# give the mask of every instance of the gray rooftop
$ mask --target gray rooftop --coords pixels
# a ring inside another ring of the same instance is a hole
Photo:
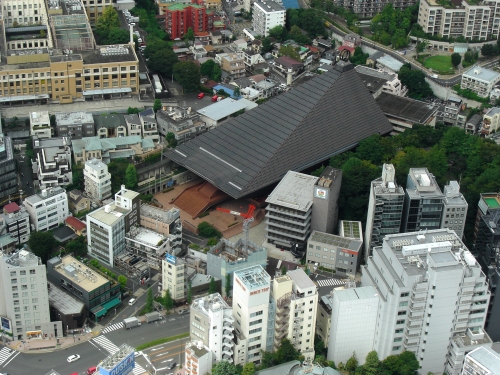
[[[468,70],[464,73],[462,77],[467,77],[472,78],[475,80],[480,80],[486,82],[491,82],[497,79],[500,75],[498,72],[478,66],[474,66]]]
[[[492,108],[491,108],[487,111],[485,115],[488,116],[494,116],[496,114],[500,113],[500,107],[494,107]]]
[[[340,247],[351,250],[355,251],[359,251],[362,245],[362,240],[358,240],[356,239],[343,237],[336,235],[321,232],[317,231],[313,231],[308,241],[320,242],[319,243]]]
[[[337,296],[340,301],[358,300],[365,299],[370,299],[378,296],[376,289],[372,286],[364,286],[366,287],[350,288],[335,291],[335,295]]]
[[[55,114],[56,124],[59,126],[79,124],[90,123],[94,123],[93,117],[91,113],[80,111],[82,112],[59,113]]]
[[[285,8],[278,3],[274,1],[257,1],[253,5],[258,5],[261,9],[268,13],[270,12],[285,11]]]
[[[57,187],[50,188],[46,190],[46,193],[41,192],[39,192],[33,195],[26,198],[25,200],[29,202],[33,205],[37,203],[48,199],[56,195],[61,194],[66,194],[66,190],[59,186]],[[46,196],[42,195],[46,194]]]
[[[3,262],[4,261],[8,268],[13,267],[29,267],[41,265],[42,263],[40,258],[31,252],[26,250],[22,250],[10,255],[5,255],[1,258]]]
[[[263,286],[270,286],[270,276],[261,265],[257,265],[241,270],[235,271],[234,274],[237,275],[242,282],[249,290],[262,287]]]
[[[257,104],[244,98],[236,100],[229,98],[220,101],[203,108],[197,111],[198,114],[205,116],[209,118],[217,121],[233,114],[243,109],[247,111],[254,108],[258,106]]]
[[[387,55],[383,55],[377,59],[377,63],[381,64],[387,67],[393,71],[396,72],[400,70],[400,69],[403,65],[403,63],[396,59],[392,57]]]
[[[482,346],[470,352],[467,356],[477,362],[482,366],[489,370],[489,373],[494,374],[500,374],[500,354],[495,351],[491,348],[486,346]]]
[[[385,114],[415,123],[426,124],[431,116],[437,111],[437,107],[426,102],[415,100],[410,98],[402,97],[382,92],[375,100]]]
[[[76,299],[69,294],[60,289],[53,284],[49,282],[48,297],[50,305],[56,309],[60,312],[66,315],[77,314],[81,313],[84,307],[84,303]]]
[[[273,204],[290,208],[301,211],[307,212],[312,205],[313,199],[313,193],[314,187],[319,178],[320,177],[313,176],[292,171],[288,171],[288,172],[272,192],[266,200],[267,203]]]
[[[460,186],[458,182],[456,181],[450,181],[450,183],[444,187],[445,202],[448,204],[452,205],[466,205],[467,203],[462,193],[460,193]]]
[[[316,289],[316,285],[314,283],[310,278],[304,271],[304,270],[300,268],[296,268],[298,269],[288,271],[287,274],[293,281],[299,289],[304,289],[311,288]]]
[[[167,153],[170,159],[194,172],[234,198],[245,196],[279,181],[289,170],[300,171],[305,169],[353,147],[360,141],[374,134],[385,134],[391,131],[392,127],[385,116],[364,86],[351,64],[340,62],[332,69],[260,105],[252,110],[226,122],[210,132],[205,133]],[[355,132],[339,114],[348,113],[351,124],[357,124]]]

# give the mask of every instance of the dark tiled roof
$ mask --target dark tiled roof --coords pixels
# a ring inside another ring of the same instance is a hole
[[[422,101],[415,100],[410,98],[402,97],[383,92],[382,94],[377,97],[376,102],[384,113],[389,116],[420,124],[426,124],[431,116],[432,116],[437,112],[437,107],[432,104]]]
[[[340,62],[327,72],[259,106],[180,146],[166,154],[170,159],[194,172],[234,198],[246,196],[278,181],[290,170],[301,171],[339,153],[354,147],[359,141],[377,133],[383,134],[391,132],[392,127],[363,84],[351,64]]]
[[[304,65],[300,62],[290,57],[286,56],[282,56],[280,57],[275,59],[275,63],[278,64],[279,64],[288,68],[299,68]]]

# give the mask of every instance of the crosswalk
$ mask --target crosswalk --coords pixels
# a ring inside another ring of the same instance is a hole
[[[0,350],[0,365],[2,364],[14,354],[16,353],[16,351],[6,347],[5,347]]]
[[[142,375],[142,374],[146,373],[145,369],[139,364],[136,362],[135,361],[135,366],[133,370],[134,375]]]
[[[346,281],[347,280],[333,279],[328,279],[326,280],[318,280],[317,282],[318,286],[322,287],[329,286],[336,286],[345,285]]]
[[[107,338],[106,337],[101,335],[91,340],[95,343],[102,347],[110,353],[112,354],[116,352],[119,348]]]
[[[102,334],[106,334],[107,333],[115,330],[122,329],[124,326],[123,322],[119,322],[111,325],[107,327],[102,330]]]

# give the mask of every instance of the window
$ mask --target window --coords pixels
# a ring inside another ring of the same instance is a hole
[[[405,322],[404,318],[403,320],[397,320],[396,324],[404,324]]]
[[[394,339],[394,342],[401,342],[402,341],[402,337],[398,337]]]
[[[400,297],[404,298],[402,297],[408,297],[409,296],[409,292],[403,292],[405,293],[401,293],[400,296]]]
[[[398,316],[405,315],[408,313],[405,311],[399,311],[398,314]]]
[[[396,335],[398,333],[403,333],[404,329],[402,328],[398,329],[396,329],[395,331]]]
[[[402,349],[401,348],[401,346],[393,346],[392,350],[395,351]]]

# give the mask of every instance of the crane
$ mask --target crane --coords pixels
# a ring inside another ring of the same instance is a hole
[[[249,204],[247,213],[242,213],[219,207],[215,208],[219,211],[239,216],[244,218],[243,225],[243,229],[245,236],[245,243],[243,248],[244,252],[248,255],[249,232],[249,229],[251,224],[254,220],[253,215],[255,209],[256,209],[255,205]]]

